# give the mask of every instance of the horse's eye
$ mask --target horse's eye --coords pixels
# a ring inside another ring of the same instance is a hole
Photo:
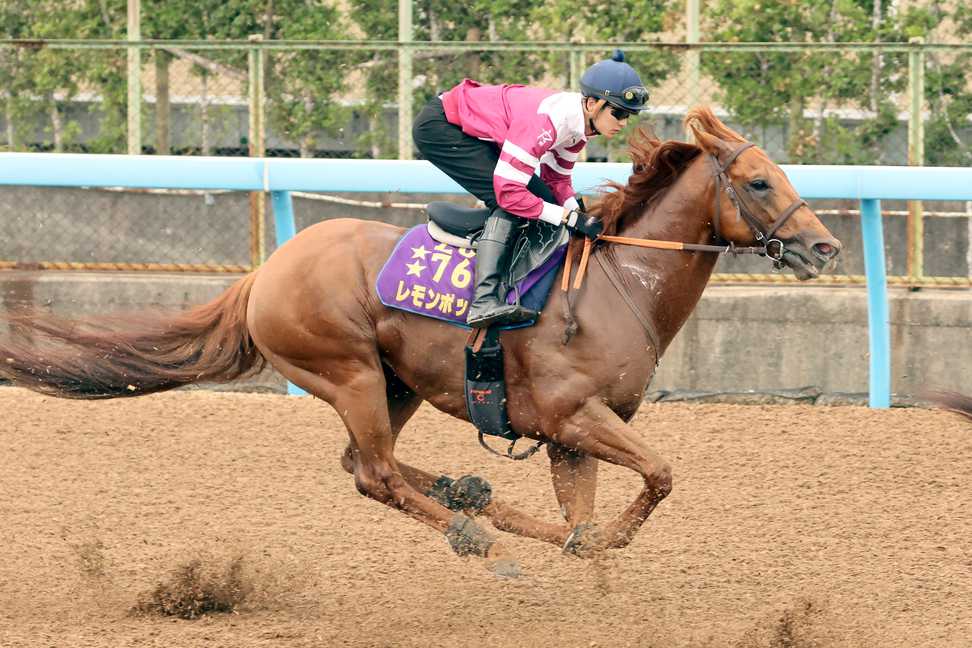
[[[765,180],[761,179],[756,179],[749,183],[750,188],[756,191],[765,191],[769,188],[769,184]]]

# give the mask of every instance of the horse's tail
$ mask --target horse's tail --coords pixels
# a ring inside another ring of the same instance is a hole
[[[950,411],[972,420],[972,397],[955,392],[947,391],[941,392],[931,392],[924,394],[924,397],[934,403],[939,407]]]
[[[0,339],[0,376],[13,384],[58,397],[82,399],[104,399],[136,396],[165,390],[200,381],[227,381],[258,372],[265,364],[265,359],[253,343],[246,324],[247,303],[255,275],[250,273],[213,301],[179,313],[143,312],[122,315],[92,317],[71,321],[50,316],[33,314],[9,316],[0,321],[8,326],[6,340]]]

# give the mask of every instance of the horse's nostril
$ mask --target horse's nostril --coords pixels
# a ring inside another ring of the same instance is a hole
[[[825,259],[829,259],[835,255],[837,251],[835,247],[829,244],[825,243],[818,243],[813,246],[814,252],[821,257]]]

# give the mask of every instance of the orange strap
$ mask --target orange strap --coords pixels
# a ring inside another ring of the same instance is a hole
[[[685,250],[687,245],[681,242],[613,236],[600,236],[598,240],[608,242],[650,248],[676,250]],[[583,252],[578,267],[578,271],[573,283],[573,289],[580,289],[585,276],[593,244],[591,239],[585,237]],[[575,239],[569,241],[560,290],[567,292],[570,288],[570,276],[572,269],[573,250]]]
[[[584,246],[578,268],[578,272],[574,279],[573,288],[578,290],[581,286],[585,276],[593,244],[591,239],[585,237]],[[562,292],[568,292],[570,288],[570,276],[572,268],[573,251],[575,239],[571,238],[569,242],[565,260],[561,286]]]
[[[633,238],[618,236],[601,236],[597,239],[610,242],[649,248],[679,250],[685,250],[685,244],[681,242],[646,239]]]
[[[592,246],[592,242],[591,239],[585,237],[583,250],[576,277],[573,286],[575,290],[581,287],[586,271]]]
[[[572,264],[573,238],[569,239],[562,279],[561,288],[563,292],[567,292],[569,290],[570,280],[570,275],[572,268]]]
[[[485,340],[488,329],[484,328],[475,328],[470,330],[465,344],[472,349],[473,353],[479,353]]]

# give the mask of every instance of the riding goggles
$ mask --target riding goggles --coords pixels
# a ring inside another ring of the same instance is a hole
[[[615,119],[620,122],[625,120],[632,116],[636,115],[636,112],[617,107],[611,106],[610,108],[610,112]]]
[[[630,111],[636,112],[644,107],[647,103],[649,99],[649,94],[647,90],[644,86],[631,86],[619,92],[603,91],[603,96],[613,105],[617,105]]]

